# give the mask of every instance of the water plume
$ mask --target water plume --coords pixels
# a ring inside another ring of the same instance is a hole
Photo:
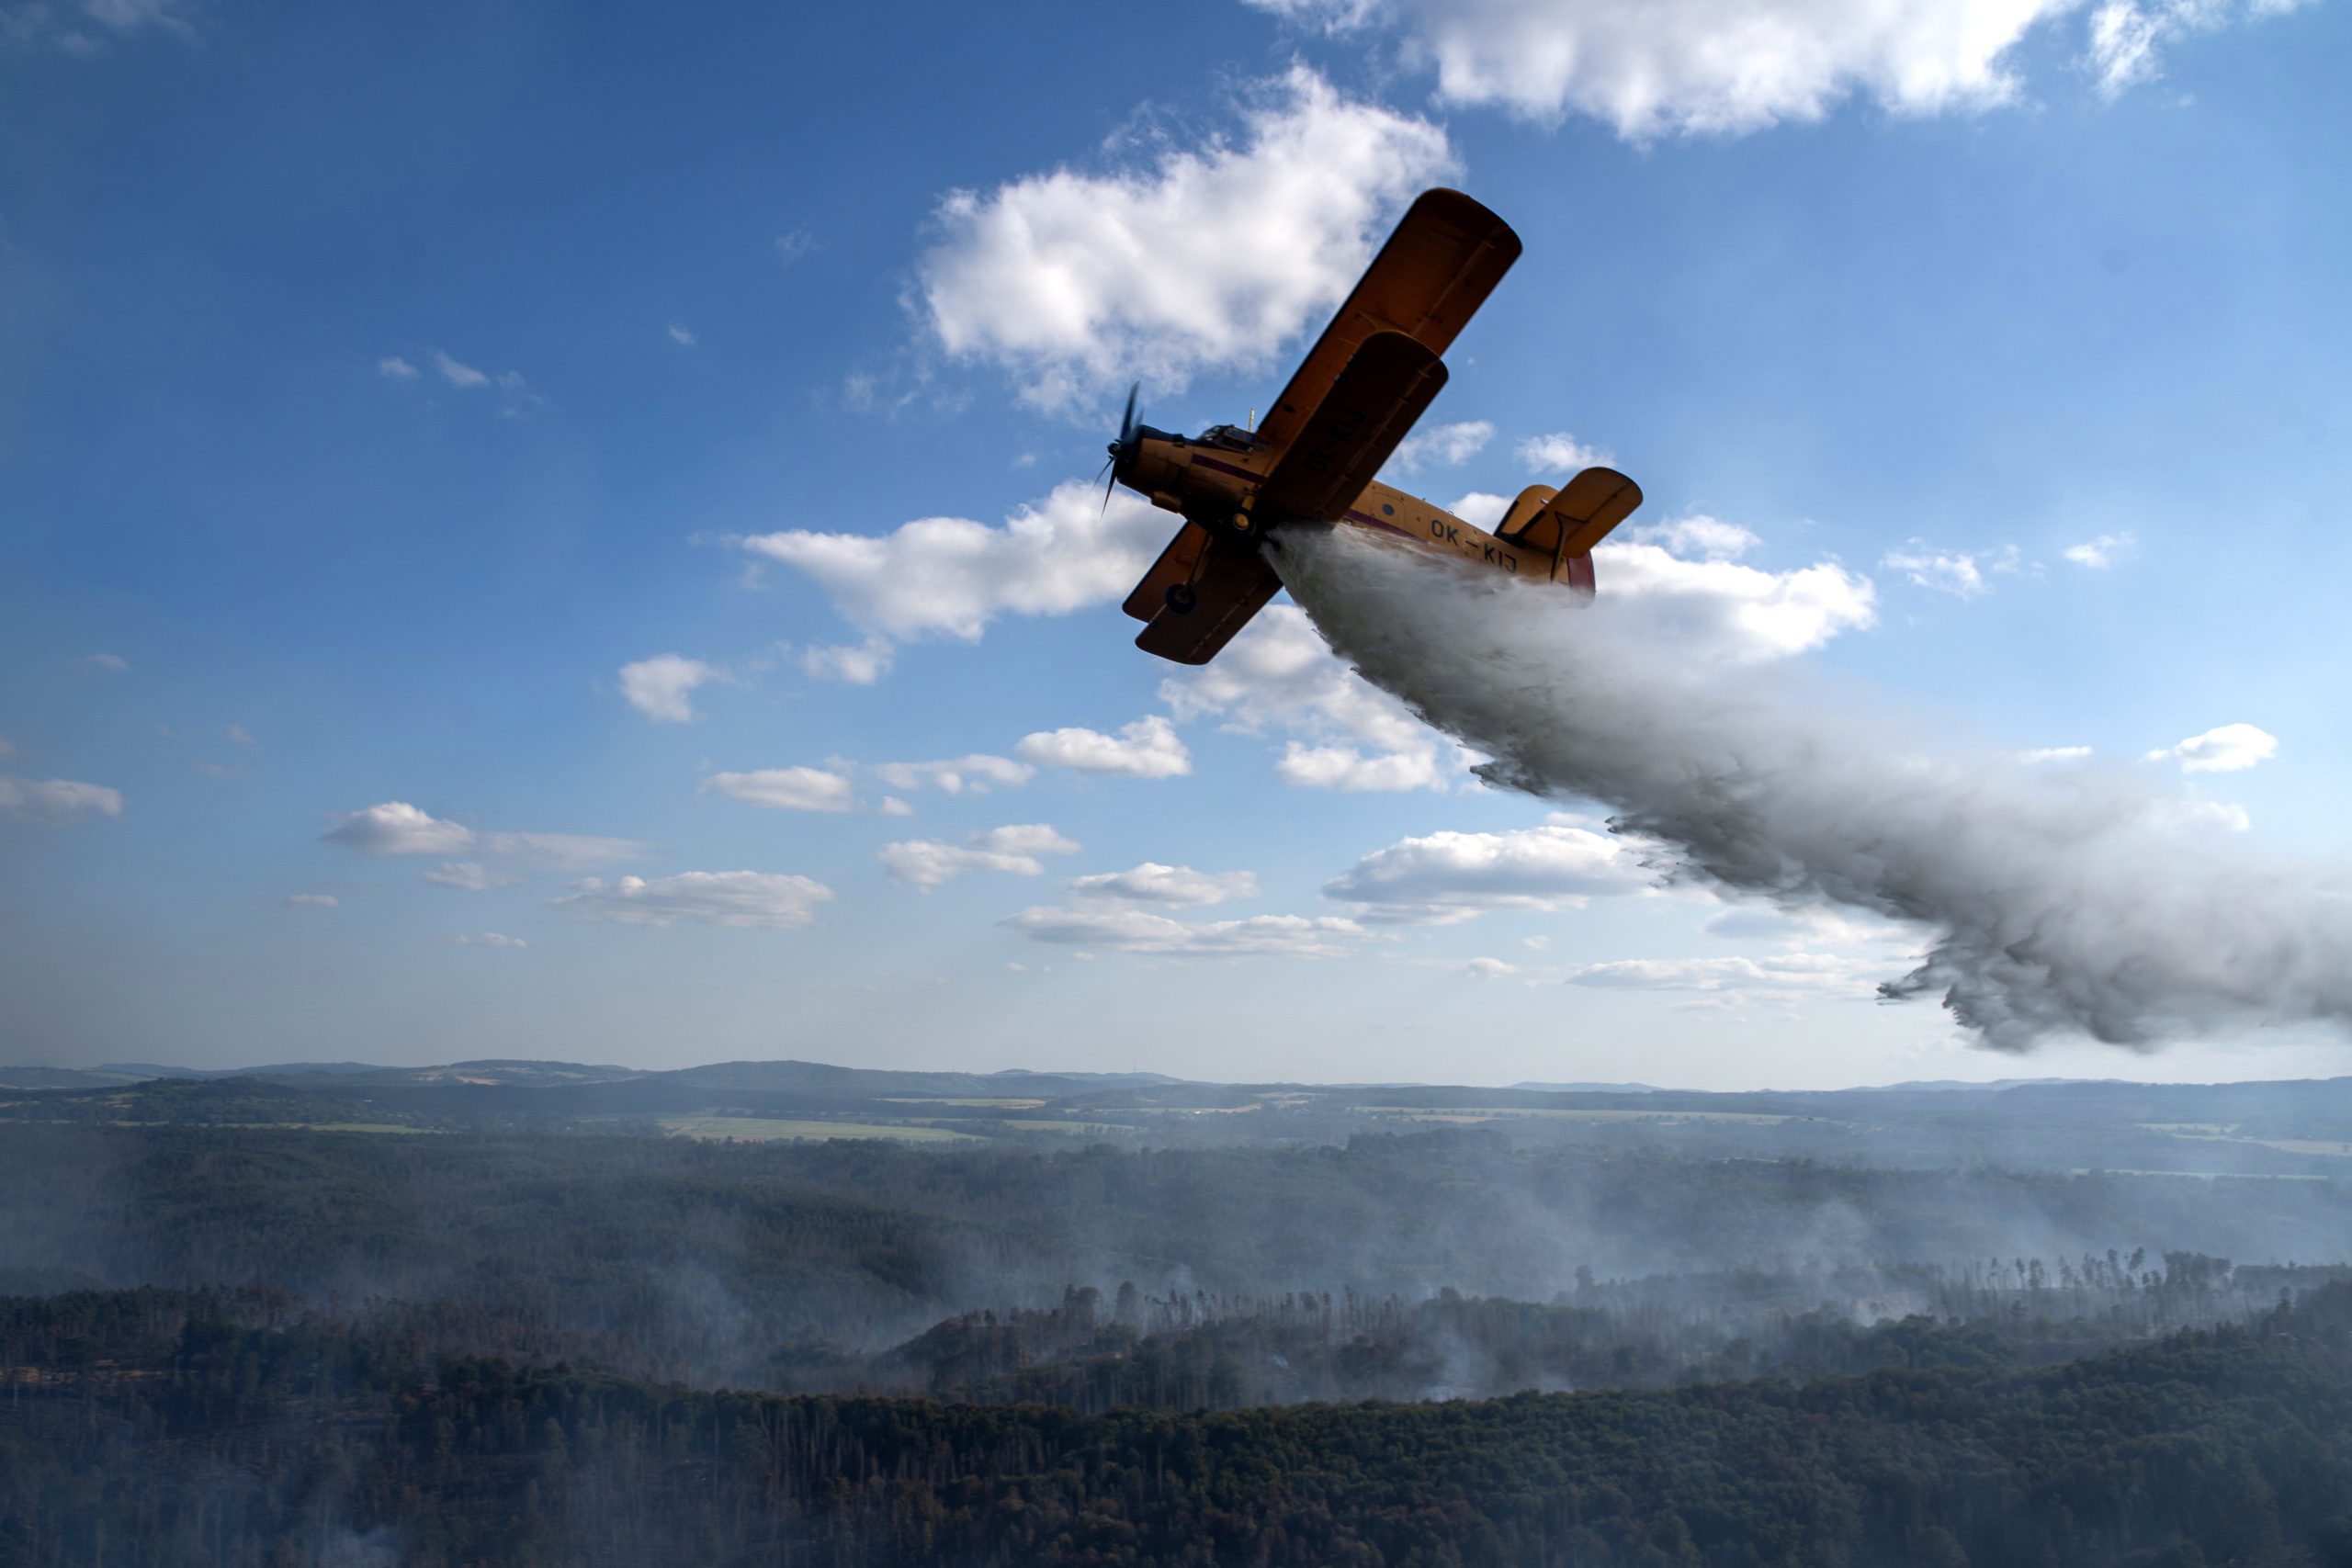
[[[1635,594],[1600,599],[1580,607],[1557,591],[1441,560],[1351,530],[1291,528],[1270,551],[1287,586],[1337,654],[1435,728],[1493,759],[1477,771],[1495,785],[1603,805],[1613,828],[1668,846],[1661,874],[1796,908],[1830,903],[1923,927],[1929,945],[1917,968],[1879,987],[1889,1000],[1933,995],[1987,1045],[2014,1052],[2069,1032],[2144,1051],[2172,1038],[2269,1024],[2352,1021],[2352,908],[2344,867],[2289,863],[2216,830],[2228,809],[2160,788],[2143,772],[2095,763],[2044,767],[1923,732],[1920,721],[1782,661],[1752,659],[1687,603],[1677,618]]]

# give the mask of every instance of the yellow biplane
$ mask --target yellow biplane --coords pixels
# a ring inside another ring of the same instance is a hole
[[[1448,379],[1442,355],[1521,253],[1521,240],[1502,220],[1464,194],[1434,188],[1417,198],[1256,430],[1217,425],[1190,438],[1138,424],[1131,389],[1118,440],[1109,446],[1113,482],[1125,485],[1186,521],[1123,606],[1146,626],[1137,647],[1182,664],[1207,663],[1282,587],[1260,547],[1272,529],[1304,525],[1344,525],[1372,529],[1511,574],[1565,584],[1588,598],[1594,590],[1591,547],[1641,503],[1639,487],[1611,468],[1586,468],[1559,489],[1536,484],[1521,491],[1492,534],[1374,479]]]

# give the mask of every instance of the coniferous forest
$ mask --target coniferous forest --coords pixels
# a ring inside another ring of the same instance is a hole
[[[1867,1158],[1903,1134],[1902,1107],[1843,1105],[1797,1149],[1759,1150],[1760,1111],[1416,1122],[1372,1110],[1326,1137],[1275,1138],[1204,1115],[1170,1141],[1010,1125],[1120,1114],[1098,1103],[998,1106],[955,1139],[888,1136],[927,1086],[877,1074],[866,1095],[707,1107],[720,1134],[493,1100],[331,1091],[322,1082],[35,1087],[18,1093],[0,1149],[0,1565],[808,1563],[2250,1564],[2352,1565],[2352,1188],[2328,1172],[2084,1168],[2070,1150],[2144,1132],[2148,1105],[2076,1105],[2077,1133],[2003,1162]],[[1979,1097],[1915,1109],[1922,1145],[1977,1140],[2003,1111]],[[2258,1145],[2323,1145],[2328,1126],[2224,1123],[2217,1108],[2189,1123]]]

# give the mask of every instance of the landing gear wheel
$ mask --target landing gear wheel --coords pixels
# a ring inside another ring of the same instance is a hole
[[[1198,605],[1198,594],[1191,584],[1180,582],[1170,586],[1165,594],[1165,604],[1168,610],[1178,615],[1190,615]]]

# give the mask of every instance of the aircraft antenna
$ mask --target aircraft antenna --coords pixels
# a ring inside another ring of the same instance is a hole
[[[1253,406],[1249,411],[1248,418],[1245,428],[1249,433],[1254,434],[1255,417],[1255,410]]]

